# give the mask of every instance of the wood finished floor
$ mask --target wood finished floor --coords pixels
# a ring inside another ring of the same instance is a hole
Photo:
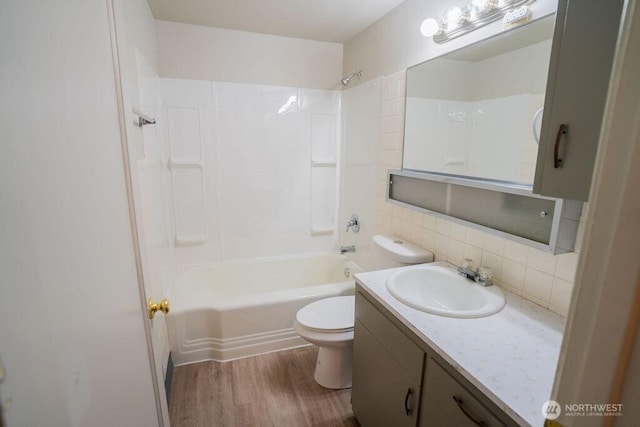
[[[345,426],[359,426],[352,412],[350,402],[351,390],[329,390],[318,385],[313,378],[318,347],[308,346],[227,362],[204,362],[175,368],[171,391],[170,408],[170,419],[172,427],[217,426],[271,426],[278,427],[317,426],[322,427]]]

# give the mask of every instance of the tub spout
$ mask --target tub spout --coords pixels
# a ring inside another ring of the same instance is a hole
[[[354,245],[349,245],[351,246],[341,246],[340,251],[341,254],[350,253],[355,253],[356,251],[356,249]]]

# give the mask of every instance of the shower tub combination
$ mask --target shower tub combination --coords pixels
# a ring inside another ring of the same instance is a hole
[[[184,271],[172,285],[170,296],[172,302],[171,313],[167,318],[172,358],[176,366],[207,360],[225,361],[272,351],[309,344],[297,335],[293,327],[296,313],[302,307],[316,300],[334,296],[354,294],[354,282],[352,274],[360,271],[358,266],[347,259],[345,255],[329,254],[310,255],[232,262],[207,266],[200,266]]]

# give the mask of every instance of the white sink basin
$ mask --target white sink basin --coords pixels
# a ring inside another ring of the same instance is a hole
[[[462,318],[473,318],[489,316],[502,310],[505,304],[505,297],[501,290],[496,286],[483,287],[459,275],[454,269],[440,266],[421,266],[407,268],[394,273],[387,279],[387,288],[391,295],[401,302],[411,307],[425,312],[442,316]]]

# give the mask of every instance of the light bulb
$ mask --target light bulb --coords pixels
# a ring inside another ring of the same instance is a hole
[[[496,3],[492,0],[472,0],[471,3],[471,8],[475,10],[476,12],[481,13],[486,13],[493,9],[495,4]]]
[[[428,37],[432,37],[440,30],[438,22],[434,19],[432,18],[428,18],[423,21],[421,25],[420,30],[423,36]]]
[[[464,16],[462,11],[460,7],[454,7],[449,9],[445,15],[444,21],[448,30],[458,27],[464,20]]]

